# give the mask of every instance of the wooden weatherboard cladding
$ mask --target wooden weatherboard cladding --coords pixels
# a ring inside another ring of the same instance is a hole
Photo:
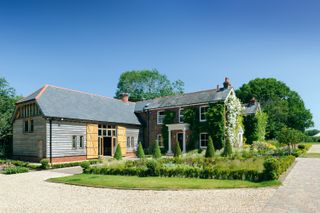
[[[118,143],[120,146],[123,157],[124,156],[126,155],[126,139],[127,141],[126,134],[126,127],[122,126],[118,126],[117,131],[118,134],[117,135]]]
[[[87,139],[87,158],[89,159],[98,158],[98,125],[96,124],[87,124],[87,133],[86,131]]]

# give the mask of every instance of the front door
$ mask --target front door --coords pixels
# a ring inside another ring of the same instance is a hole
[[[183,150],[183,133],[181,132],[182,133],[177,133],[177,141],[179,144],[181,150]]]
[[[111,150],[112,152],[111,145],[111,137],[103,137],[103,155],[106,156],[111,156]]]

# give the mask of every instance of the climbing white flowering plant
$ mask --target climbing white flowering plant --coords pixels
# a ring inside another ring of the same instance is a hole
[[[240,100],[233,94],[231,94],[227,100],[226,103],[226,138],[229,139],[231,144],[234,145],[237,143],[237,137],[238,123],[238,119],[242,114],[242,108]]]

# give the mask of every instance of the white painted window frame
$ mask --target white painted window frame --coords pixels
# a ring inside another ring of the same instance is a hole
[[[204,122],[207,121],[206,116],[205,114],[205,119],[201,119],[201,113],[202,115],[201,111],[203,108],[207,108],[210,106],[206,105],[203,105],[205,106],[200,106],[199,109],[199,120],[200,122]]]
[[[72,135],[71,140],[71,146],[73,150],[77,149],[77,138],[79,138],[75,135]],[[75,142],[74,140],[75,137]],[[74,145],[76,146],[73,146]]]
[[[164,146],[163,142],[162,145],[160,145],[160,141],[159,137],[161,137],[162,138],[162,142],[163,141],[162,134],[157,134],[157,142],[160,148],[163,148]]]
[[[199,134],[199,146],[202,150],[203,149],[207,148],[207,146],[202,146],[201,141],[202,143],[201,136],[202,135],[208,135],[208,133],[207,132],[203,132]],[[208,145],[209,136],[207,137],[208,139],[207,138],[207,143]]]
[[[84,137],[85,136],[81,135],[79,137],[79,149],[84,149]],[[82,138],[82,147],[81,144],[81,136]]]
[[[162,110],[161,111],[157,111],[157,123],[158,125],[162,125],[163,124],[163,120],[165,115],[160,115],[161,112],[165,112]],[[160,116],[162,116],[162,121],[160,121]]]
[[[185,115],[181,114],[181,110],[183,113],[184,108],[179,108],[179,123],[183,123],[185,121],[181,120],[182,117],[182,119],[185,117],[183,116]]]

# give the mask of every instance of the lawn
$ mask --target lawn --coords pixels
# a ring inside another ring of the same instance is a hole
[[[254,188],[259,187],[278,186],[282,183],[276,180],[272,181],[256,182],[245,181],[239,180],[223,180],[207,179],[185,178],[180,178],[148,177],[126,176],[103,175],[87,174],[79,174],[77,175],[57,178],[53,178],[48,180],[50,182],[61,183],[84,186],[107,188],[130,189],[157,189],[161,190],[170,189],[176,190],[181,189],[205,189],[228,188]]]
[[[320,153],[306,153],[304,154],[303,154],[299,157],[306,158],[320,158]]]

